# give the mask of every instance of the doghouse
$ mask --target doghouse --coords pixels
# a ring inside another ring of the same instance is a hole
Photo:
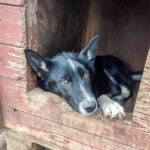
[[[40,150],[44,149],[61,150],[135,150],[141,149],[150,150],[150,59],[150,54],[149,50],[150,42],[150,21],[149,17],[150,11],[150,0],[128,0],[124,1],[116,0],[111,1],[97,0],[12,0],[0,0],[0,105],[3,125],[7,131],[6,136],[7,150]],[[45,92],[36,87],[36,78],[30,67],[27,65],[24,53],[24,48],[31,48],[43,55],[52,56],[62,50],[69,51],[80,51],[96,33],[101,36],[99,54],[112,54],[124,61],[132,70],[139,70],[144,69],[143,75],[139,90],[137,85],[134,96],[129,101],[126,105],[127,116],[125,120],[115,121],[110,120],[103,117],[100,112],[88,117],[82,116],[70,108],[63,99],[53,94]]]

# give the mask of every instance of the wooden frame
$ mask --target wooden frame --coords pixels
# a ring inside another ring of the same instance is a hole
[[[22,0],[17,0],[4,2],[3,0],[0,0],[0,9],[4,11],[0,14],[0,18],[4,22],[0,22],[0,26],[5,30],[0,30],[0,58],[1,62],[0,69],[1,70],[0,75],[0,98],[3,122],[4,127],[9,128],[19,133],[33,137],[45,143],[55,149],[57,146],[63,149],[76,150],[76,149],[97,150],[103,149],[112,150],[112,149],[123,150],[150,149],[150,130],[149,125],[150,121],[149,117],[150,113],[149,109],[150,107],[149,101],[150,97],[150,49],[149,51],[146,62],[143,76],[133,114],[128,113],[126,120],[120,121],[111,121],[104,118],[99,111],[95,115],[87,117],[82,116],[71,109],[66,103],[66,102],[59,97],[53,94],[45,92],[35,87],[35,77],[29,67],[26,63],[23,50],[27,47],[35,49],[37,48],[37,22],[36,18],[37,0],[27,0],[27,4]],[[14,22],[11,21],[13,17]],[[7,149],[11,150],[11,148]]]

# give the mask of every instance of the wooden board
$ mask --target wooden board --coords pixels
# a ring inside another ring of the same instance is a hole
[[[88,16],[89,4],[90,0],[80,0],[76,1],[72,0],[73,1],[57,0],[43,0],[45,1],[40,0],[38,3],[37,10],[37,32],[38,30],[37,39],[37,48],[39,53],[50,57],[63,50],[64,51],[80,51],[81,49],[82,41],[85,33],[87,17]]]
[[[24,49],[11,46],[3,45],[5,44],[0,44],[0,76],[3,77],[1,76],[16,80],[25,80],[26,78],[26,62],[24,54]]]
[[[102,150],[106,149],[109,150],[113,150],[117,148],[117,150],[136,150],[136,148],[134,148],[125,144],[117,142],[110,140],[107,138],[87,133],[88,132],[84,132],[81,130],[76,129],[73,127],[71,128],[68,126],[51,121],[46,120],[39,117],[35,116],[19,111],[12,111],[14,110],[8,107],[2,107],[3,111],[3,117],[5,118],[4,125],[9,128],[11,128],[19,132],[22,132],[31,136],[37,137],[39,139],[43,140],[48,143],[52,143],[67,149],[72,150],[78,149],[81,150]],[[147,144],[146,145],[146,141],[144,147],[146,148]],[[133,146],[137,146],[139,145],[135,145]],[[145,136],[148,138],[150,137]]]
[[[25,32],[25,23],[24,18],[25,8],[23,7],[17,7],[8,5],[4,5],[0,4],[0,43],[3,43],[16,46],[24,47],[25,45],[25,41],[26,37]]]
[[[37,129],[38,128],[30,126],[37,121],[33,121],[32,117],[35,116],[42,119],[37,123],[41,129],[40,128],[41,134],[46,131],[42,130],[47,128],[42,127],[39,123],[43,119],[51,122],[55,122],[56,124],[60,124],[66,127],[66,129],[69,128],[81,131],[81,132],[86,132],[89,134],[94,135],[92,142],[96,142],[96,137],[99,136],[103,138],[107,138],[109,140],[136,148],[145,148],[149,145],[150,139],[149,134],[143,132],[143,126],[139,126],[139,120],[134,120],[134,122],[126,120],[122,122],[114,122],[103,118],[99,112],[94,116],[86,117],[79,114],[72,110],[62,99],[57,96],[43,91],[39,89],[35,90],[30,93],[28,93],[28,97],[26,97],[25,90],[24,88],[19,88],[19,85],[16,84],[18,83],[13,81],[6,79],[1,79],[0,84],[4,80],[3,83],[7,84],[6,89],[3,89],[3,97],[0,97],[1,103],[5,106],[11,107],[11,110],[20,114],[19,116],[15,116],[12,112],[10,113],[7,112],[5,115],[3,115],[4,121],[10,122],[10,118],[15,121],[14,126],[9,126],[9,123],[4,126],[16,129],[15,126],[20,125],[18,131],[21,130],[21,126],[26,126],[26,122],[28,122],[30,130],[28,132],[29,134],[31,129],[30,127]],[[23,117],[21,112],[23,112],[32,118],[24,119],[24,114]],[[13,115],[14,117],[6,118],[11,115]],[[13,88],[15,84],[18,88]],[[7,113],[9,116],[5,116]],[[147,121],[145,119],[145,124]],[[21,125],[20,121],[22,122]],[[60,131],[56,132],[59,133]],[[16,122],[15,120],[16,117]]]
[[[23,0],[0,0],[1,5],[2,4],[6,4],[13,5],[21,6],[26,2]]]
[[[0,129],[2,129],[3,125],[2,126],[3,123],[2,122],[1,111],[2,113],[1,108],[0,106]]]
[[[150,50],[149,48],[149,52],[146,63],[144,70],[144,72],[140,87],[136,103],[134,111],[134,118],[133,122],[134,120],[137,124],[137,127],[141,128],[139,129],[146,133],[150,133],[150,99],[149,101],[150,97]]]

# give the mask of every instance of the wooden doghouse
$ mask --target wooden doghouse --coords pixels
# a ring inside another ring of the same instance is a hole
[[[97,0],[6,0],[0,0],[0,107],[3,125],[7,130],[6,138],[8,150],[42,150],[45,146],[47,149],[60,150],[140,150],[138,149],[150,150],[150,51],[148,54],[148,48],[150,45],[150,21],[149,17],[150,11],[150,0],[128,0],[124,1],[116,0],[111,1]],[[36,78],[30,67],[27,65],[24,53],[24,48],[31,48],[37,51],[41,54],[51,56],[62,50],[71,51],[80,51],[96,33],[101,36],[99,54],[113,54],[121,59],[133,70],[140,70],[144,68],[144,74],[138,92],[138,86],[134,96],[126,105],[127,116],[125,120],[121,121],[114,121],[106,119],[98,112],[92,116],[86,117],[79,114],[70,108],[63,99],[53,94],[45,92],[40,89],[36,88]],[[135,94],[138,93],[137,99]]]

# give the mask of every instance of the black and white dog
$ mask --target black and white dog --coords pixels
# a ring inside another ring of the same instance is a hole
[[[83,50],[79,53],[66,52],[62,52],[53,57],[54,58],[43,57],[31,50],[25,48],[25,54],[28,62],[36,73],[38,77],[38,86],[45,90],[56,94],[64,98],[68,103],[71,106],[77,111],[82,114],[86,115],[90,115],[98,109],[99,105],[105,116],[110,116],[111,118],[115,118],[121,116],[125,116],[123,105],[124,101],[128,99],[131,95],[134,82],[136,81],[140,81],[141,77],[141,72],[134,73],[129,70],[124,63],[115,57],[110,55],[102,56],[96,56],[98,48],[99,42],[99,36],[95,36]],[[97,101],[98,97],[100,97],[100,102]],[[106,95],[101,98],[102,95]]]

